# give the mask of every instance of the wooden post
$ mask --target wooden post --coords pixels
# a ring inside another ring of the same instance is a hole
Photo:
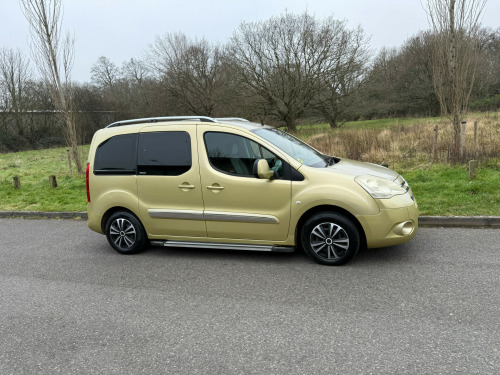
[[[475,179],[477,176],[478,165],[478,161],[476,160],[473,160],[469,161],[469,179]]]
[[[460,157],[462,158],[462,162],[465,155],[465,148],[466,130],[466,121],[462,121],[461,124],[460,143]]]
[[[20,187],[20,177],[18,176],[14,176],[13,179],[13,185],[15,189],[19,189]]]
[[[56,188],[57,186],[56,176],[54,175],[50,175],[49,178],[49,183],[52,188]]]
[[[477,141],[477,135],[478,125],[478,121],[475,121],[474,124],[474,157],[477,157],[478,146]]]
[[[433,161],[436,162],[437,162],[438,158],[438,124],[436,124],[434,128],[434,132],[433,151]]]
[[[71,156],[70,151],[71,150],[67,149],[67,153],[69,168],[71,175],[72,173],[72,169]]]

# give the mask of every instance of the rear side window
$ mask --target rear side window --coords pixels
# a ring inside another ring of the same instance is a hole
[[[94,174],[136,174],[136,168],[137,134],[125,134],[112,137],[100,144],[97,149],[94,164]]]
[[[186,172],[190,169],[192,164],[191,151],[191,140],[188,132],[178,131],[169,131],[165,132],[155,132],[141,133],[139,137],[138,160],[137,162],[138,174],[143,175],[164,175],[175,176],[180,175]]]

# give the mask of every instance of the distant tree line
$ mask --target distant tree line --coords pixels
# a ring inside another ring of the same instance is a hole
[[[318,19],[307,13],[297,15],[287,13],[264,21],[241,24],[226,44],[215,44],[203,39],[192,39],[181,33],[168,33],[157,37],[142,57],[133,57],[119,65],[102,55],[91,68],[91,81],[82,83],[71,82],[72,110],[78,129],[79,144],[88,143],[95,131],[114,121],[138,117],[188,115],[244,117],[254,121],[285,127],[292,132],[300,122],[325,122],[336,128],[350,120],[392,117],[439,115],[441,109],[435,86],[432,64],[434,31],[423,31],[410,38],[399,48],[385,48],[375,55],[371,52],[368,38],[361,27],[350,29],[347,23],[333,18]],[[62,110],[51,94],[46,80],[36,77],[32,69],[33,63],[19,51],[0,47],[0,152],[65,145],[65,116],[55,116]],[[500,106],[500,29],[483,29],[479,33],[479,63],[470,97],[470,108],[477,111],[497,110]]]

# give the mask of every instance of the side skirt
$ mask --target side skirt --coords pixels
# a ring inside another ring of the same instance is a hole
[[[150,242],[152,246],[174,247],[183,248],[200,248],[220,250],[235,250],[258,251],[263,251],[280,252],[289,253],[294,252],[295,248],[296,247],[288,246],[258,245],[248,244],[215,243],[209,242],[202,242],[174,241],[166,240],[164,241],[158,240],[154,240]]]

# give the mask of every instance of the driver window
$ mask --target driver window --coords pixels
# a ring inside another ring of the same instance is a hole
[[[247,138],[233,134],[216,132],[207,132],[204,136],[205,144],[209,161],[214,168],[223,172],[240,176],[253,177],[253,167],[255,160],[263,158],[267,160],[271,169],[276,168],[278,179],[282,174],[281,170],[277,171],[281,165],[281,161],[273,154],[255,142]]]

